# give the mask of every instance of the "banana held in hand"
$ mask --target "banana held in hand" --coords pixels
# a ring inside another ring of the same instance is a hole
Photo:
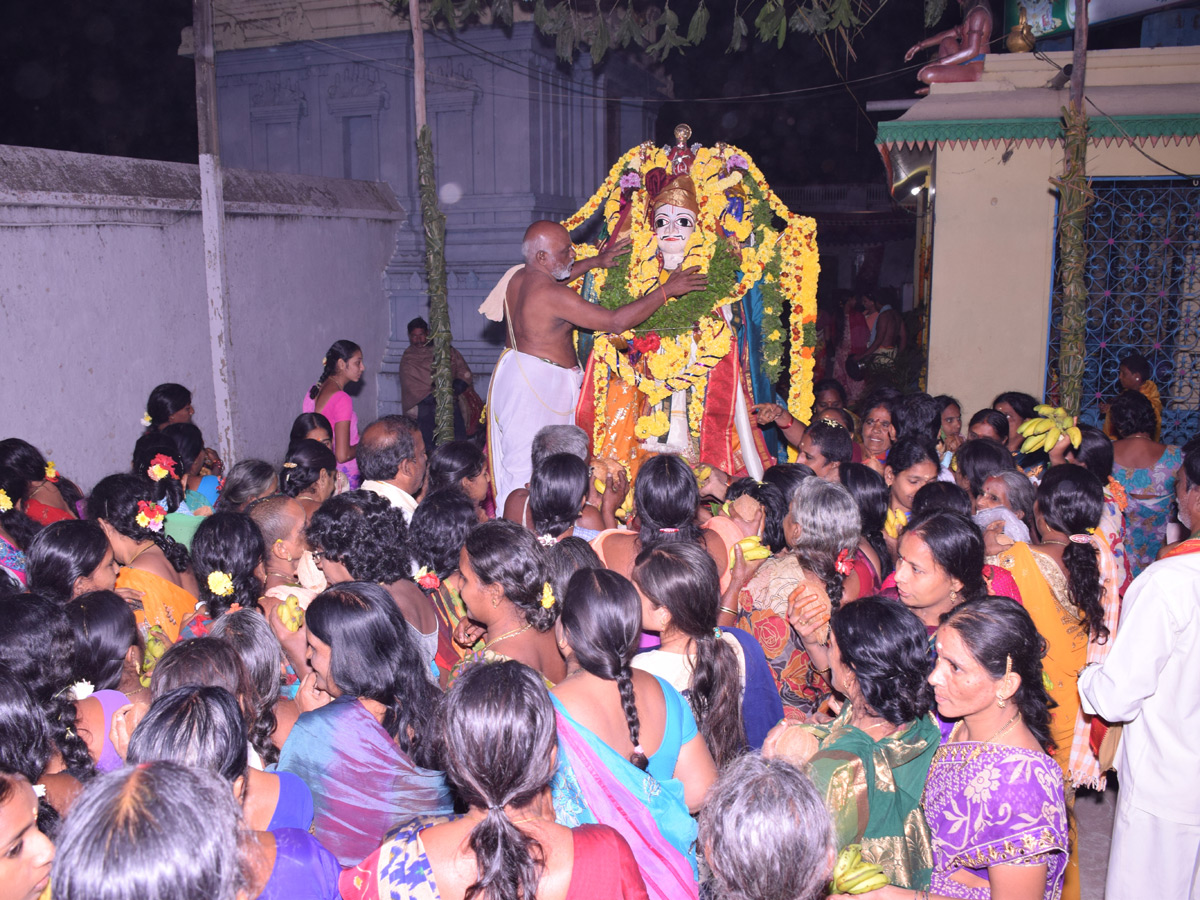
[[[276,614],[287,630],[293,633],[297,632],[304,622],[304,611],[300,607],[299,600],[295,594],[289,594],[285,602],[280,604],[276,610]]]
[[[1047,418],[1033,418],[1024,421],[1018,428],[1018,433],[1024,436],[1035,434],[1044,433],[1052,426],[1053,422]]]
[[[1078,448],[1082,437],[1074,417],[1070,415],[1061,407],[1055,408],[1043,404],[1035,408],[1040,417],[1025,420],[1018,428],[1018,433],[1025,438],[1019,451],[1023,453],[1029,453],[1041,450],[1050,451],[1065,434],[1073,447]]]
[[[145,647],[142,670],[139,680],[143,687],[150,687],[152,673],[158,661],[165,653],[168,648],[168,642],[164,641],[156,629],[152,628],[148,632],[145,638]]]
[[[744,560],[748,562],[760,560],[768,558],[771,554],[770,548],[763,544],[760,537],[755,535],[739,540],[735,546],[741,548]],[[731,547],[729,564],[731,568],[735,561],[735,550]]]

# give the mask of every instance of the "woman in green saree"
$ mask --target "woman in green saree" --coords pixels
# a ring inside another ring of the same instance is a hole
[[[784,723],[775,729],[764,746],[764,754],[806,765],[832,816],[838,848],[861,843],[863,859],[881,866],[892,884],[914,890],[928,889],[932,864],[930,834],[919,805],[931,760],[940,743],[940,731],[932,715],[932,689],[925,680],[932,669],[925,628],[913,613],[897,602],[880,597],[867,597],[840,607],[832,616],[829,643],[833,688],[846,699],[836,719],[826,724]]]

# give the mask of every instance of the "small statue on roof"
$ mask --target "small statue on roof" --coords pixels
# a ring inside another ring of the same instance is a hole
[[[936,59],[919,70],[917,78],[925,84],[978,81],[982,77],[985,56],[989,49],[994,22],[989,0],[959,0],[963,18],[960,25],[926,38],[909,48],[904,58],[907,63],[921,50],[937,47]],[[929,87],[918,89],[917,94],[928,94]]]

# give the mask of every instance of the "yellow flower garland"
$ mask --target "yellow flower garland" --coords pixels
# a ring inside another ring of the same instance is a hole
[[[739,244],[741,280],[729,295],[717,301],[717,307],[735,302],[764,279],[776,280],[766,269],[778,260],[778,288],[790,316],[787,336],[775,327],[764,337],[764,362],[778,367],[785,342],[791,345],[789,413],[807,423],[813,404],[813,329],[816,317],[816,287],[819,267],[813,219],[794,214],[770,188],[765,177],[747,153],[732,145],[698,148],[690,169],[699,207],[695,231],[686,244],[683,266],[706,272],[723,227]],[[602,439],[607,388],[606,371],[635,387],[655,407],[677,390],[691,390],[688,406],[689,429],[697,435],[703,411],[704,382],[710,369],[733,348],[731,330],[719,315],[702,316],[691,333],[660,337],[660,347],[634,364],[605,336],[597,334],[594,346],[596,422],[594,436],[597,447]],[[612,166],[605,181],[587,203],[561,224],[572,231],[602,208],[607,221],[617,214],[623,189],[618,185],[623,174],[636,171],[643,179],[652,168],[670,166],[665,149],[645,143],[629,150]],[[635,213],[630,217],[631,259],[626,289],[631,297],[642,297],[664,281],[652,224],[641,213],[647,202],[644,186],[629,191]],[[640,438],[665,434],[669,426],[663,410],[639,417],[635,430]],[[764,202],[786,224],[782,231],[754,225],[753,207]],[[728,189],[741,192],[744,205],[741,221],[726,212]],[[598,291],[604,286],[606,271],[592,269],[593,288]],[[576,246],[579,259],[595,255],[597,249],[585,244]],[[729,159],[740,155],[747,167],[727,172]],[[763,311],[770,317],[784,312],[768,305]],[[621,336],[633,340],[632,330]]]

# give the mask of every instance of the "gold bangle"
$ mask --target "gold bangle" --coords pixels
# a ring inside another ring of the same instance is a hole
[[[738,615],[738,611],[722,605],[719,607],[719,611],[726,613],[736,618]]]

